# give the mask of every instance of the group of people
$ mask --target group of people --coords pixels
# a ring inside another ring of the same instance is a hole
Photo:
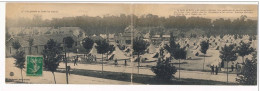
[[[97,60],[96,56],[89,54],[85,55],[84,54],[84,58],[88,59],[87,60],[87,61],[92,62],[97,61]]]
[[[210,65],[211,70],[211,74],[212,74],[215,75],[213,74],[218,75],[219,70],[218,66],[216,66],[212,65],[211,67]]]

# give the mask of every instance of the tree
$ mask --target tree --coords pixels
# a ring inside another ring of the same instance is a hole
[[[249,41],[252,41],[253,40],[253,36],[250,36],[249,39]]]
[[[239,35],[235,34],[234,37],[235,41],[238,37],[238,36]]]
[[[200,43],[201,49],[200,50],[204,55],[203,69],[204,71],[205,58],[205,54],[206,54],[209,47],[209,42],[207,41],[203,41]]]
[[[154,66],[150,69],[156,74],[156,78],[160,79],[161,80],[166,80],[167,81],[174,77],[173,74],[175,74],[177,71],[178,70],[174,67],[176,66],[172,66],[168,63],[170,62],[164,61],[157,61],[157,62],[156,66]]]
[[[110,47],[109,46],[109,42],[108,44],[106,40],[99,40],[98,39],[96,48],[98,53],[101,54],[102,54],[102,74],[103,72],[103,54],[107,53],[108,52]]]
[[[238,55],[242,57],[242,61],[244,62],[244,56],[251,54],[254,50],[254,48],[250,47],[250,43],[246,43],[242,41],[240,42],[240,46],[238,46],[236,50],[237,50],[237,53],[240,54]]]
[[[20,42],[17,40],[12,43],[12,47],[18,51],[18,50],[21,46]]]
[[[182,48],[175,49],[175,53],[173,55],[176,60],[179,60],[179,80],[180,78],[180,60],[182,59],[186,59],[186,57],[187,51],[186,53],[185,48],[186,47]]]
[[[84,38],[82,43],[83,47],[86,49],[86,53],[87,55],[92,48],[94,43],[94,41],[92,39],[87,37],[88,38]]]
[[[222,34],[221,33],[220,38],[223,39],[224,35]]]
[[[239,38],[242,39],[244,37],[241,35],[239,35]]]
[[[23,68],[25,68],[24,64],[25,66],[25,52],[23,51],[17,51],[16,54],[13,55],[13,56],[15,60],[15,66],[21,70],[21,75],[22,81],[23,83],[23,76],[22,72]]]
[[[140,57],[139,57],[141,53],[143,53],[147,48],[149,44],[145,41],[139,38],[135,38],[137,39],[134,39],[133,44],[133,49],[136,54],[137,52],[138,58],[137,57],[138,65],[138,73],[139,73],[140,59]]]
[[[72,37],[65,37],[64,39],[63,37],[64,44],[65,42],[65,47],[68,48],[72,48],[75,41],[74,40]]]
[[[67,68],[68,70],[67,65],[67,61],[66,52],[67,50],[66,49],[72,48],[72,47],[74,43],[74,41],[72,37],[67,37],[63,38],[65,53],[65,61],[66,75],[66,79],[67,85],[69,83],[68,80],[68,71]],[[69,54],[68,52],[68,56],[69,58]]]
[[[227,63],[227,67],[226,65],[227,71],[227,84],[228,82],[228,65],[229,61],[233,61],[237,60],[237,54],[235,53],[237,53],[235,49],[235,46],[237,45],[233,44],[228,45],[230,46],[225,45],[225,46],[221,48],[220,54],[219,58],[220,57],[224,63],[225,60]]]
[[[175,36],[174,38],[172,31],[170,34],[170,46],[166,46],[165,49],[171,53],[171,55],[173,55],[175,50],[181,47],[180,46],[179,44],[176,44],[175,40]]]
[[[55,85],[56,83],[55,75],[54,73],[57,69],[59,65],[60,61],[61,62],[60,60],[62,59],[61,52],[62,54],[62,50],[59,44],[52,39],[48,40],[48,41],[46,45],[44,45],[44,49],[42,53],[44,60],[44,66],[45,70],[50,71],[52,72],[54,79]]]
[[[32,48],[34,39],[32,38],[30,38],[27,40],[29,44],[29,54],[32,54],[31,49]]]
[[[253,54],[252,60],[247,59],[245,62],[244,66],[241,72],[238,77],[238,79],[236,79],[236,81],[242,84],[247,85],[256,85],[257,83],[257,54],[256,52],[254,53]]]

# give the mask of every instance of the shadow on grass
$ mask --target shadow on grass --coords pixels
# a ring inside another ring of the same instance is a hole
[[[191,79],[182,79],[180,80],[174,79],[166,81],[164,80],[159,80],[155,78],[156,77],[152,75],[138,74],[133,74],[133,83],[147,84],[156,85],[226,85],[226,83],[225,82],[213,81],[209,80]],[[71,74],[86,76],[95,77],[99,78],[115,80],[129,82],[129,85],[131,80],[131,75],[130,73],[116,72],[107,71],[103,71],[103,74],[102,71],[91,70],[79,69],[73,69],[75,70],[71,71]],[[63,70],[59,69],[57,72],[65,73],[65,72],[64,68]],[[228,84],[231,85],[236,85],[238,84],[232,83]]]

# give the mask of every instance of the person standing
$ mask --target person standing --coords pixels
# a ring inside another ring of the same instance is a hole
[[[117,59],[115,59],[115,66],[119,65],[118,64]]]
[[[212,67],[212,73],[214,76],[215,71],[214,70],[214,64]]]
[[[218,65],[217,67],[216,65],[215,70],[216,75],[218,75]]]
[[[70,76],[70,71],[71,67],[69,66],[67,66],[67,70]]]
[[[127,60],[125,58],[125,66],[127,66]]]
[[[234,69],[234,65],[232,63],[231,68],[232,73]]]
[[[74,61],[74,66],[77,65],[78,57],[79,56],[77,56]]]
[[[214,74],[214,65],[212,65],[210,66],[211,70],[211,74]]]

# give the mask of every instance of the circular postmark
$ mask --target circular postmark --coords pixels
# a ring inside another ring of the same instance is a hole
[[[14,76],[14,72],[10,72],[9,76],[10,74],[10,76]]]

